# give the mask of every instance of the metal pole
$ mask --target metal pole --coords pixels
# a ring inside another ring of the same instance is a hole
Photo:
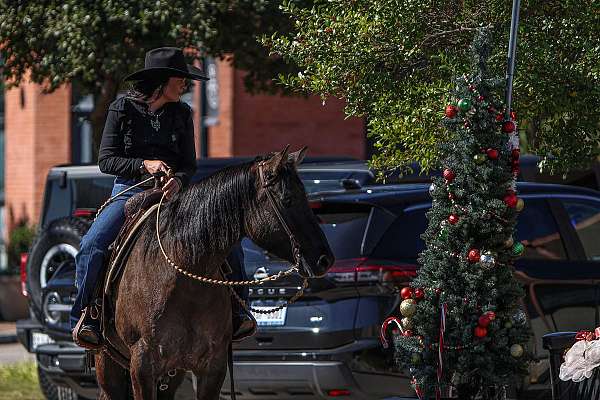
[[[519,20],[520,0],[513,0],[513,4],[511,21],[510,36],[508,54],[508,60],[506,78],[507,82],[505,106],[506,104],[505,119],[510,120],[510,114],[511,108],[514,72],[516,51],[517,35]]]

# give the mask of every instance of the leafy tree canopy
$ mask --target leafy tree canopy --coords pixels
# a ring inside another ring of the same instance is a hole
[[[0,1],[0,55],[4,61],[4,76],[12,86],[19,85],[25,78],[41,84],[50,92],[66,82],[77,81],[85,91],[94,94],[96,108],[91,117],[96,140],[99,139],[108,105],[120,90],[122,77],[142,67],[145,51],[155,47],[174,45],[189,49],[190,60],[206,55],[222,56],[229,53],[234,54],[233,62],[236,67],[249,71],[246,81],[251,90],[273,90],[269,79],[275,75],[274,71],[289,70],[279,58],[269,58],[267,50],[256,41],[257,34],[270,34],[276,30],[286,32],[290,23],[284,18],[276,3],[264,0],[118,0],[60,0],[62,1],[24,2]]]
[[[504,75],[511,14],[511,1],[476,1],[444,2],[428,0],[315,0],[311,6],[285,0],[281,9],[295,22],[294,32],[264,36],[263,43],[275,54],[281,55],[300,68],[299,74],[283,74],[280,79],[286,86],[297,90],[344,98],[347,102],[346,114],[368,116],[369,129],[379,153],[372,161],[376,167],[399,167],[418,160],[426,169],[438,165],[440,144],[449,139],[439,123],[443,115],[443,104],[458,101],[448,96],[454,77],[468,71],[468,46],[477,27],[490,27],[496,40],[489,62],[493,74]],[[600,147],[600,4],[593,0],[524,0],[521,6],[521,21],[518,38],[517,62],[513,108],[518,114],[523,144],[526,149],[542,156],[542,165],[552,169],[567,170],[585,165],[598,156]]]

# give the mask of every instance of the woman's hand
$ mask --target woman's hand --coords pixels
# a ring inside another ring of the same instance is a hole
[[[160,160],[144,160],[143,163],[144,167],[148,173],[153,174],[155,174],[161,171],[167,173],[168,169],[169,171],[169,167],[167,164]]]
[[[177,178],[173,177],[168,180],[166,184],[162,187],[162,191],[163,191],[167,200],[170,200],[174,195],[180,191],[182,186],[180,180]]]

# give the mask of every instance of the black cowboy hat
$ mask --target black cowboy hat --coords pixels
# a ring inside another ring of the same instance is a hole
[[[180,48],[170,47],[162,47],[150,50],[146,53],[144,69],[135,72],[127,76],[124,80],[142,80],[153,77],[158,76],[178,77],[187,78],[195,80],[210,80],[204,75],[202,70],[186,63],[183,52]]]

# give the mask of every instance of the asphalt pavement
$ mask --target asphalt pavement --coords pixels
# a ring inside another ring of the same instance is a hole
[[[34,360],[34,356],[28,353],[22,345],[17,342],[15,324],[12,322],[0,322],[0,365],[9,364],[26,361]]]

